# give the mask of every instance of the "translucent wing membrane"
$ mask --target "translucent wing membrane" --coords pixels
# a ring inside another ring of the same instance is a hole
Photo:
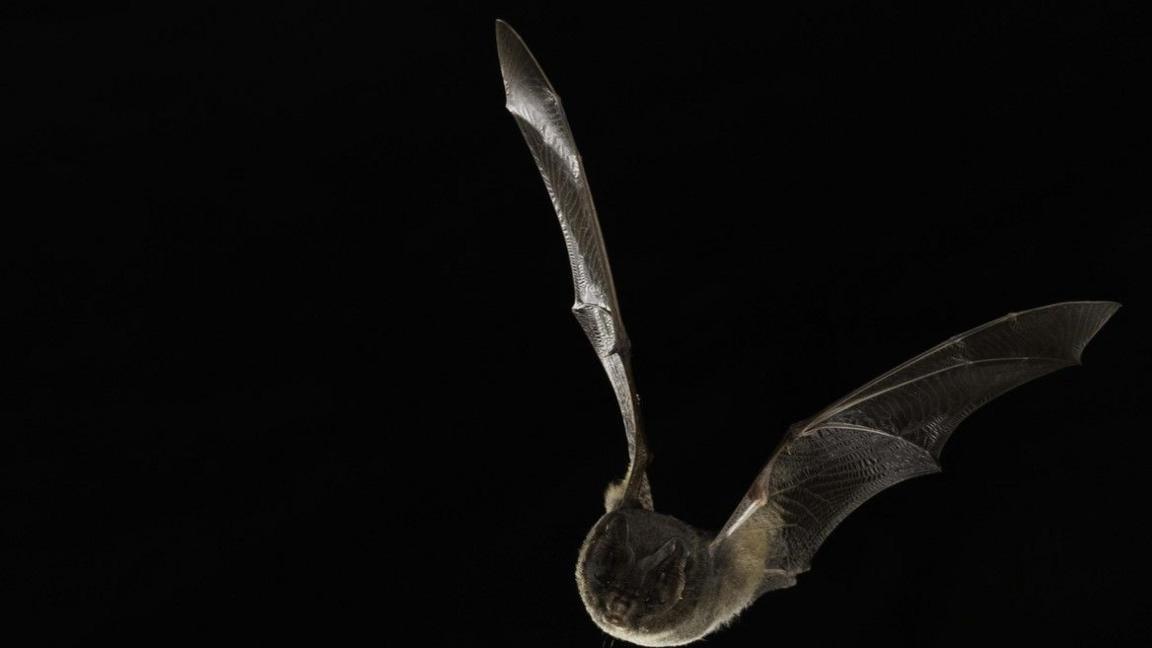
[[[1119,305],[1112,302],[1070,302],[1010,314],[952,338],[881,376],[836,402],[811,419],[803,428],[810,429],[830,421],[846,420],[868,425],[874,422],[887,422],[884,428],[928,448],[937,456],[948,436],[958,423],[977,407],[1013,387],[1065,366],[1079,363],[1082,350]]]
[[[537,164],[560,222],[566,245],[575,289],[573,312],[599,357],[611,381],[624,421],[631,463],[617,505],[639,504],[651,509],[651,502],[644,470],[647,462],[647,451],[641,426],[630,360],[630,344],[622,322],[608,259],[583,165],[559,98],[533,56],[513,29],[501,20],[496,25],[497,44],[506,97],[506,107],[515,118]]]
[[[1079,363],[1082,350],[1120,305],[1112,302],[1066,302],[1008,315],[950,339],[861,387],[805,422],[794,425],[712,545],[715,552],[740,533],[776,533],[776,550],[765,567],[770,573],[803,571],[824,539],[847,514],[881,490],[911,477],[939,470],[936,459],[952,431],[973,411],[1004,392],[1062,367]]]

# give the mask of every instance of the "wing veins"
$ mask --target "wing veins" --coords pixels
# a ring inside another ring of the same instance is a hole
[[[817,427],[810,428],[806,426],[800,430],[799,435],[804,435],[816,429],[846,427],[835,424],[825,426],[824,424],[837,414],[860,404],[865,403],[887,393],[947,372],[971,366],[1013,362],[1046,361],[1067,365],[1074,364],[1071,360],[1042,356],[1018,356],[1014,357],[1003,357],[965,361],[926,373],[889,387],[874,392],[853,400],[845,400],[814,417],[813,421],[820,423]],[[854,393],[859,393],[865,390],[861,389]],[[890,375],[895,372],[890,372],[885,376]],[[885,434],[878,430],[872,430]]]

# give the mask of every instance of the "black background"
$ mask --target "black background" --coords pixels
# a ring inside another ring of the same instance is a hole
[[[570,314],[571,286],[560,233],[528,151],[503,105],[492,23],[501,16],[519,30],[560,91],[591,177],[630,335],[655,463],[651,474],[658,509],[710,529],[721,525],[788,425],[942,339],[1010,311],[1071,299],[1114,299],[1126,304],[1085,353],[1085,365],[1025,386],[972,415],[943,454],[944,473],[887,491],[840,525],[796,588],[766,595],[710,645],[967,645],[992,640],[1136,645],[1146,602],[1145,404],[1149,390],[1148,224],[1150,23],[1141,3],[869,3],[835,1],[710,8],[476,5],[415,8],[337,2],[90,4],[82,9],[5,4],[7,177],[2,319],[6,333],[2,448],[3,581],[20,605],[5,608],[10,622],[32,624],[46,642],[352,639],[444,645],[603,645],[606,639],[584,614],[572,577],[577,548],[601,510],[602,488],[625,470],[626,448],[608,382]]]

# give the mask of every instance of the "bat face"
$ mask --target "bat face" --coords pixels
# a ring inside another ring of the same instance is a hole
[[[699,585],[708,560],[707,552],[697,532],[675,518],[640,509],[625,509],[607,513],[594,526],[584,543],[577,566],[577,581],[583,601],[593,620],[606,632],[616,637],[636,642],[638,637],[657,635],[676,626],[693,612],[699,599]]]

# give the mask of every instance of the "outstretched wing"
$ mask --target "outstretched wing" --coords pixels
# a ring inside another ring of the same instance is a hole
[[[535,59],[516,32],[503,21],[496,21],[496,36],[506,98],[506,107],[514,116],[538,166],[560,222],[568,252],[575,289],[575,301],[572,310],[598,355],[611,381],[624,421],[630,456],[629,468],[617,506],[633,502],[651,509],[651,503],[646,476],[647,451],[641,426],[630,358],[630,344],[622,322],[608,259],[583,165],[559,98]]]
[[[846,515],[878,492],[905,479],[939,470],[937,459],[950,434],[962,420],[986,402],[1023,383],[1066,366],[1078,364],[1082,350],[1120,305],[1114,302],[1094,301],[1061,303],[1010,314],[952,338],[879,377],[841,399],[807,421],[794,425],[713,543],[713,552],[750,541],[767,547],[761,592],[792,584],[792,576],[807,569],[809,561],[824,539]]]

